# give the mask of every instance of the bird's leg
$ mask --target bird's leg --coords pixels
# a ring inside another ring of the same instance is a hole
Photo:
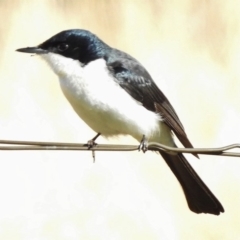
[[[98,144],[94,141],[101,135],[101,133],[97,133],[97,135],[90,140],[88,141],[86,145],[87,145],[88,149],[91,149],[93,147],[97,145]],[[93,149],[92,152],[93,162],[95,162],[95,152]]]
[[[141,141],[140,142],[140,146],[139,144],[138,150],[141,151],[141,150],[145,153],[148,149],[148,142],[144,134]]]
[[[96,133],[98,134],[87,142],[88,149],[89,149],[97,145],[98,144],[94,141],[102,134],[100,133]]]

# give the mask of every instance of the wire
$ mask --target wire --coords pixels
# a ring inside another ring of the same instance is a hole
[[[0,140],[0,150],[42,150],[59,150],[82,151],[92,151],[94,156],[94,151],[134,151],[139,150],[139,145],[127,145],[105,144],[97,144],[89,149],[88,144],[78,143],[52,142],[46,142],[26,141],[4,140]],[[236,157],[240,157],[240,152],[228,152],[231,150],[240,148],[240,144],[232,144],[227,146],[216,148],[177,148],[171,147],[161,144],[154,142],[148,142],[148,150],[157,151],[161,150],[169,153],[173,152],[182,153],[211,155],[224,156]]]

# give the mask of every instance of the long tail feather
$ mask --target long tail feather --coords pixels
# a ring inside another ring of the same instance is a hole
[[[198,213],[206,213],[218,215],[222,212],[224,212],[224,208],[219,201],[200,178],[185,158],[181,153],[177,155],[171,155],[164,152],[160,151],[160,153],[176,177],[181,185],[183,190],[189,207],[193,212]]]

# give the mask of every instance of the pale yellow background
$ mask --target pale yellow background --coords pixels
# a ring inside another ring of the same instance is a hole
[[[215,147],[240,142],[240,0],[212,0],[150,1],[126,0],[122,1],[92,0],[69,1],[29,0],[1,0],[0,7],[0,139],[55,141],[85,142],[95,134],[79,119],[61,93],[57,78],[43,61],[36,57],[15,52],[17,48],[37,45],[63,29],[82,28],[92,31],[109,44],[133,55],[147,68],[158,85],[168,97],[177,111],[195,147]],[[226,212],[220,216],[196,215],[189,210],[180,187],[163,160],[155,153],[103,153],[97,152],[96,163],[92,164],[91,152],[52,152],[48,151],[20,152],[1,151],[0,156],[0,239],[21,240],[63,240],[88,239],[92,240],[125,239],[155,240],[162,239],[240,239],[240,159],[211,156],[202,156],[200,161],[188,155],[196,170],[223,204]],[[132,144],[137,142],[130,138],[121,138],[109,141],[99,138],[98,143],[115,143]]]

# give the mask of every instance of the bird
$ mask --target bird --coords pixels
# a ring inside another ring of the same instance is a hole
[[[82,29],[63,30],[37,46],[17,49],[16,51],[38,55],[45,60],[58,77],[61,88],[63,93],[75,111],[84,122],[97,134],[89,143],[95,143],[96,138],[101,135],[106,138],[122,135],[129,135],[136,139],[139,143],[153,141],[172,147],[177,147],[174,141],[174,134],[186,148],[194,148],[189,140],[182,124],[176,112],[167,98],[153,80],[151,76],[141,63],[129,54],[111,47],[90,31]],[[224,212],[223,206],[201,179],[182,153],[170,153],[159,149],[159,152],[181,185],[184,194],[189,208],[193,213],[205,213],[217,215]]]

